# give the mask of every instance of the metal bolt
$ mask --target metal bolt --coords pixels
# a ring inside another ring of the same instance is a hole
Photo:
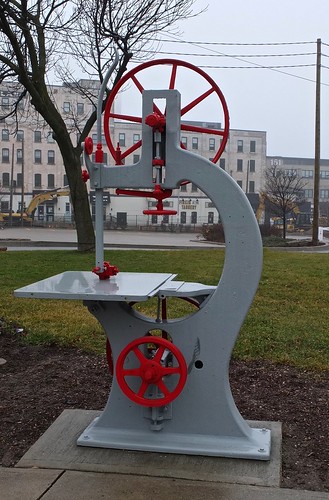
[[[86,434],[84,437],[83,435],[83,439],[84,439],[88,440],[89,438],[88,434],[87,436]]]
[[[265,452],[265,449],[263,448],[261,448],[257,451],[261,452]]]

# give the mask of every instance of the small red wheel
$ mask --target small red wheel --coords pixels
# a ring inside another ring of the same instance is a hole
[[[176,399],[183,389],[185,385],[187,377],[187,366],[184,357],[179,349],[169,341],[160,337],[146,336],[136,339],[131,342],[123,349],[118,358],[116,366],[116,375],[119,386],[125,395],[134,402],[143,406],[152,407],[159,407],[167,404]],[[137,368],[125,368],[126,357],[132,353],[135,355],[140,364]],[[162,359],[166,349],[171,357],[175,358],[177,362],[177,366],[163,366]],[[169,375],[178,375],[178,380],[173,390],[169,390],[164,381],[164,378]],[[142,380],[139,388],[136,393],[131,387],[125,378],[138,377]],[[155,347],[155,352],[153,356],[149,357],[140,350],[140,347],[152,343]],[[156,386],[163,395],[162,397],[153,398],[146,395],[145,394],[151,386]]]
[[[130,122],[142,123],[142,117],[115,112],[113,104],[115,99],[127,83],[133,87],[138,89],[138,93],[142,94],[144,87],[140,80],[141,72],[155,66],[167,66],[171,67],[168,85],[170,89],[178,88],[178,73],[183,69],[188,69],[202,77],[201,82],[206,85],[203,92],[199,95],[188,102],[181,110],[181,117],[188,120],[190,118],[185,116],[197,106],[208,98],[214,95],[219,99],[219,112],[223,118],[222,129],[215,128],[208,124],[202,127],[193,125],[190,122],[181,124],[181,131],[194,132],[217,136],[222,138],[220,145],[213,153],[212,163],[216,163],[224,150],[229,134],[229,115],[227,105],[224,97],[220,89],[213,79],[202,70],[194,65],[183,61],[171,59],[159,59],[142,64],[131,70],[121,78],[112,90],[105,106],[104,119],[104,131],[107,144],[113,158],[117,161],[118,157],[117,149],[117,144],[112,141],[110,129],[110,119],[113,118]],[[122,160],[130,154],[137,150],[142,144],[141,139],[121,153]],[[164,118],[165,112],[161,112],[158,107],[154,104],[154,111],[160,118]],[[190,74],[186,81],[193,81],[195,75]],[[160,88],[164,88],[163,84]]]

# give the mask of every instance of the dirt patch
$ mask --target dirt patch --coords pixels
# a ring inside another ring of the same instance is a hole
[[[76,349],[61,348],[56,346],[47,347],[26,345],[19,334],[2,330],[0,321],[0,357],[7,362],[0,364],[0,382],[1,386],[0,409],[1,426],[0,441],[0,457],[2,466],[14,466],[21,457],[46,430],[64,409],[72,408],[87,409],[100,409],[105,405],[111,381],[105,356],[86,353]],[[232,361],[230,374],[232,389],[237,406],[246,419],[259,420],[280,421],[283,425],[283,456],[282,487],[329,491],[329,464],[328,447],[329,425],[329,372],[321,373],[312,373],[291,367],[256,361],[250,362]]]

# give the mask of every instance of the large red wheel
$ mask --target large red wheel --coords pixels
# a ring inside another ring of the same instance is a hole
[[[181,392],[184,387],[187,376],[187,366],[184,357],[179,349],[165,338],[148,336],[136,339],[128,344],[119,355],[116,366],[116,375],[119,386],[125,395],[134,402],[143,406],[152,407],[159,407],[168,404],[176,398]],[[140,365],[136,368],[125,368],[126,357],[134,353]],[[165,383],[165,378],[170,375],[176,375],[178,379],[174,388],[170,390]],[[151,385],[157,387],[162,396],[158,397],[147,397],[147,392]],[[126,379],[136,378],[137,376],[140,380],[139,389],[135,392],[131,387]],[[149,350],[146,348],[146,354],[139,348],[151,343],[155,346],[154,355],[149,357]],[[173,362],[168,366],[162,362],[166,350]]]
[[[113,158],[117,160],[116,144],[113,143],[110,130],[110,119],[113,118],[129,122],[142,123],[142,116],[131,115],[117,112],[114,108],[114,101],[123,88],[131,85],[138,89],[139,94],[143,93],[144,87],[140,80],[141,72],[146,72],[149,68],[166,65],[170,67],[170,75],[168,84],[168,88],[172,89],[176,88],[177,75],[183,68],[192,71],[187,80],[192,85],[195,78],[195,73],[202,77],[202,82],[205,83],[205,88],[202,93],[184,105],[181,111],[181,117],[188,120],[188,113],[209,98],[215,95],[218,99],[218,108],[219,116],[223,117],[222,129],[211,128],[211,126],[200,127],[187,123],[181,123],[181,130],[183,131],[200,133],[214,136],[218,136],[222,139],[219,145],[213,153],[212,163],[216,163],[224,150],[229,134],[229,115],[227,105],[224,97],[219,87],[212,78],[199,68],[187,62],[171,59],[160,59],[141,64],[124,75],[114,87],[107,101],[104,114],[104,131],[107,144]],[[143,141],[139,140],[121,153],[121,160],[141,147]],[[161,112],[158,107],[154,104],[154,111],[162,117],[165,117],[165,111]],[[160,88],[165,88],[164,83]]]

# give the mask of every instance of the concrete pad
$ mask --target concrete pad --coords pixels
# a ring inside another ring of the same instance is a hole
[[[64,471],[50,470],[28,469],[0,468],[0,497],[4,500],[37,500],[42,496],[43,492],[49,489]]]
[[[173,498],[177,500],[257,500],[329,500],[329,494],[325,493],[253,486],[237,485],[176,479],[169,479],[116,474],[105,474],[67,471],[42,498],[42,500],[71,500],[75,498],[82,500],[99,500],[105,498],[109,500],[144,500],[148,498],[154,498],[158,500],[167,500]]]
[[[99,472],[104,472],[186,479],[204,481],[247,484],[265,486],[279,486],[281,475],[281,424],[270,422],[257,422],[258,427],[270,428],[272,432],[272,448],[270,461],[262,461],[199,456],[140,452],[100,448],[80,447],[76,445],[77,438],[89,424],[101,412],[89,410],[65,410],[43,435],[18,462],[17,467],[34,467]],[[249,422],[255,427],[256,422]]]

